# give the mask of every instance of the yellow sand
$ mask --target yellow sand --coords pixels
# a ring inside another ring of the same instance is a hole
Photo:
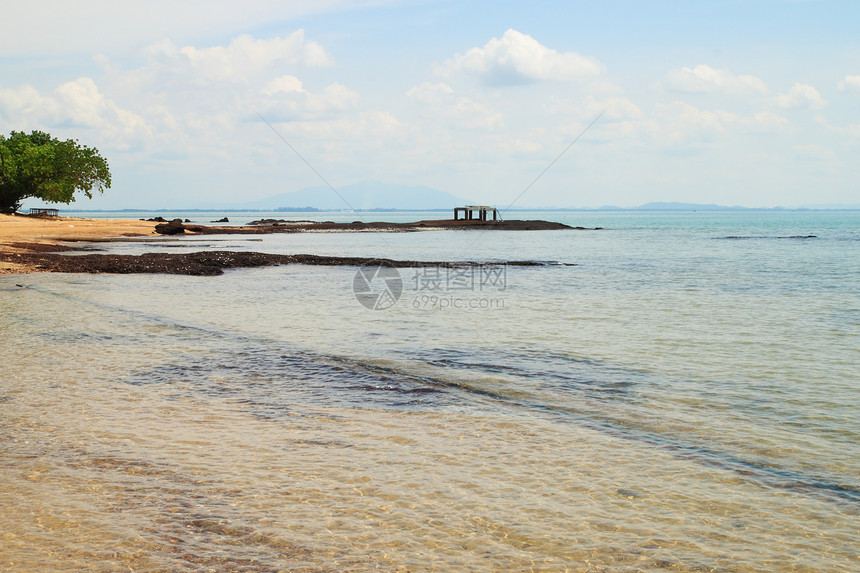
[[[21,251],[13,246],[13,243],[34,243],[51,244],[60,241],[70,241],[154,235],[155,222],[151,222],[127,219],[90,219],[66,217],[39,218],[33,217],[5,215],[0,214],[0,253],[7,254]],[[0,261],[0,274],[30,272],[35,270],[22,264]]]

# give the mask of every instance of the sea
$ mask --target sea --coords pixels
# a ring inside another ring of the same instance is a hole
[[[77,245],[114,253],[240,250],[452,262],[408,268],[295,265],[227,270],[222,276],[36,274],[0,276],[0,571],[737,571],[860,572],[860,211],[780,211],[601,211],[508,213],[506,218],[555,220],[590,230],[216,235]],[[262,217],[341,221],[435,219],[448,213],[176,213],[161,214],[204,223],[226,216],[235,224]],[[79,216],[142,218],[154,213],[75,213]],[[507,261],[535,261],[539,266],[507,265]]]

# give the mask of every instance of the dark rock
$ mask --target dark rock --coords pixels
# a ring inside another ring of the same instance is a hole
[[[151,222],[162,222],[166,224],[167,220],[160,216],[157,216],[157,217],[146,219],[144,220]]]
[[[191,221],[191,220],[187,218],[183,221],[186,223],[190,223]]]
[[[177,218],[169,222],[170,223],[156,225],[155,232],[161,234],[166,235],[170,235],[183,234],[185,231],[182,220]]]
[[[212,221],[210,222],[215,223],[229,223],[229,221],[228,217],[224,217],[224,218],[218,220]],[[191,221],[186,221],[189,222]]]
[[[224,269],[296,264],[332,266],[380,266],[407,268],[434,266],[441,267],[472,265],[479,266],[485,263],[463,261],[459,262],[397,260],[370,258],[326,256],[303,254],[288,255],[253,252],[205,251],[185,254],[169,253],[145,253],[141,255],[101,254],[80,254],[71,256],[53,253],[34,253],[0,254],[0,261],[26,263],[52,272],[95,273],[159,273],[209,276],[222,274]],[[505,261],[497,263],[512,266],[546,266],[541,261]]]
[[[262,219],[258,220],[252,221],[246,225],[253,226],[270,226],[275,225],[279,223],[285,223],[288,221],[281,219]]]

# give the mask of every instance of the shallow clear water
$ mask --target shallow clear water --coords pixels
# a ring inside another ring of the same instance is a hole
[[[220,236],[151,244],[98,245],[114,251],[230,249],[442,260],[532,259],[577,265],[506,268],[503,280],[468,282],[433,268],[401,271],[403,294],[390,309],[367,310],[352,293],[357,269],[295,266],[230,271],[221,277],[33,275],[0,278],[4,367],[0,385],[0,568],[7,570],[521,570],[844,571],[860,568],[860,411],[860,212],[769,213],[534,213],[528,218],[551,218],[603,231],[481,233],[447,231],[398,234],[312,234],[265,236],[260,242]]]

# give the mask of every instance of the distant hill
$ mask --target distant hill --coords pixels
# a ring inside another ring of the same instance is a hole
[[[801,209],[818,210],[860,210],[860,203],[850,204],[837,204],[829,203],[827,204],[821,204],[805,205],[799,208]]]
[[[725,206],[711,203],[707,204],[676,202],[651,202],[639,206],[629,207],[621,207],[609,205],[593,208],[567,208],[561,210],[584,211],[777,211],[800,210],[860,210],[860,204],[842,204],[808,205],[796,207],[786,207],[780,206],[766,207]]]
[[[676,210],[691,211],[719,211],[728,210],[747,209],[743,207],[731,207],[714,204],[703,204],[676,202],[651,202],[634,208],[638,210],[647,210],[670,211]]]
[[[219,205],[224,209],[252,209],[265,210],[288,209],[304,210],[308,208],[323,210],[349,210],[395,209],[414,210],[447,209],[468,204],[469,202],[445,192],[426,186],[415,186],[374,182],[362,182],[337,188],[337,193],[327,186],[315,186],[254,201]]]

